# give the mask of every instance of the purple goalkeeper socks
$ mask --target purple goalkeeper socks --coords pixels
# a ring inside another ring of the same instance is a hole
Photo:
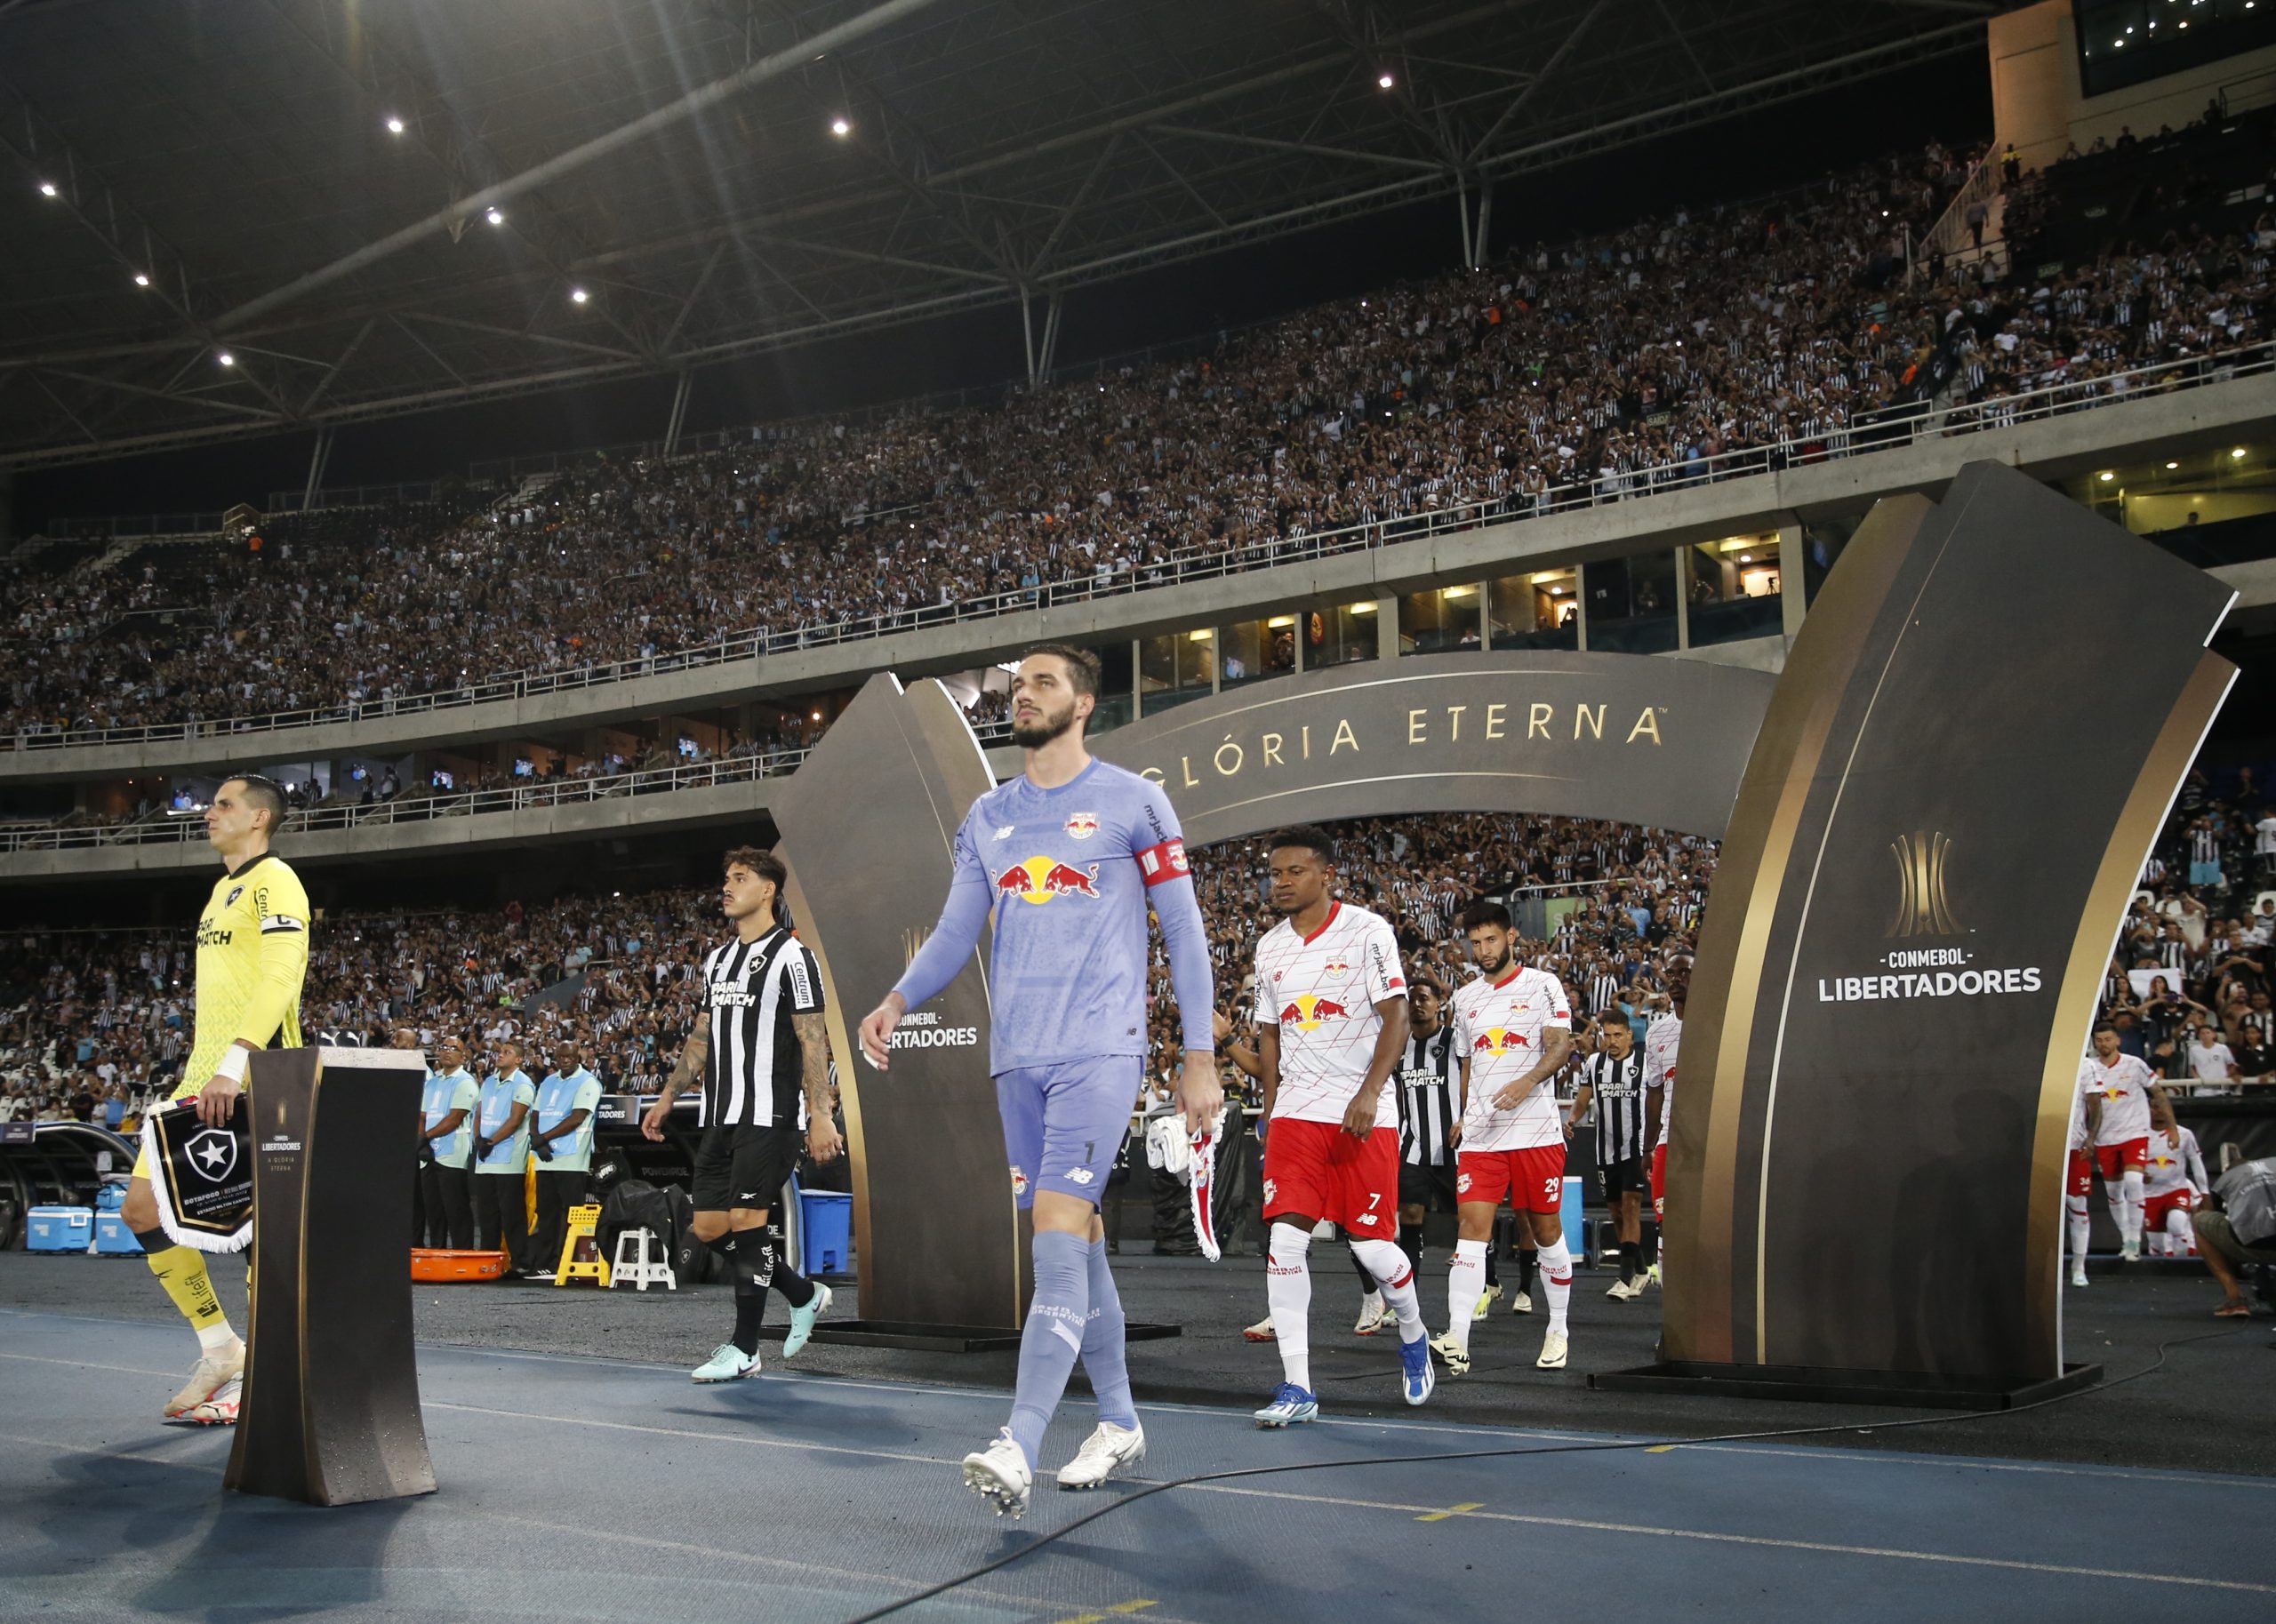
[[[1040,1443],[1083,1348],[1090,1320],[1090,1268],[1086,1254],[1089,1244],[1071,1234],[1046,1230],[1035,1235],[1032,1246],[1034,1292],[1022,1339],[1010,1428],[1032,1469],[1038,1455]]]
[[[1083,1338],[1082,1364],[1097,1399],[1100,1420],[1120,1427],[1134,1428],[1137,1422],[1126,1363],[1126,1318],[1109,1264],[1104,1239],[1086,1243],[1089,1293],[1089,1316]]]

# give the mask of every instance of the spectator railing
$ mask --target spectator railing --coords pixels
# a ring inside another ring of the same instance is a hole
[[[366,804],[332,804],[290,812],[284,827],[287,834],[357,828],[597,802],[611,799],[749,782],[789,773],[806,757],[807,749],[786,749],[590,777],[575,777],[462,791],[413,792]],[[108,826],[58,828],[41,829],[0,828],[0,854],[125,845],[191,844],[206,839],[204,820],[194,815]]]
[[[605,775],[576,776],[458,791],[406,792],[387,801],[324,805],[289,812],[284,829],[292,833],[347,828],[569,804],[744,782],[788,774],[805,759],[809,748],[786,748]],[[49,850],[194,842],[205,837],[202,817],[156,812],[109,825],[0,823],[0,854]],[[1009,742],[1012,724],[1006,719],[974,724],[974,732],[983,747]]]
[[[1219,578],[1560,512],[1688,491],[1701,485],[1912,445],[2276,370],[2276,340],[2125,371],[2071,379],[1959,406],[1899,405],[1822,436],[1787,440],[1621,472],[1607,472],[1533,492],[1515,492],[1439,507],[1427,500],[1394,514],[1238,547],[1202,542],[1173,550],[1158,562],[1073,575],[950,602],[780,629],[752,628],[698,646],[618,661],[508,673],[445,690],[332,703],[252,716],[120,726],[26,729],[0,736],[0,748],[20,750],[213,739],[256,732],[436,712],[607,685],[629,680],[883,637],[889,635]]]

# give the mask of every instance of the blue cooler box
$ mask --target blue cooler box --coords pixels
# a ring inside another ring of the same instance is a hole
[[[73,1206],[33,1206],[27,1214],[27,1249],[32,1252],[85,1252],[92,1238],[93,1213],[92,1208]]]
[[[1564,1237],[1571,1255],[1576,1262],[1586,1256],[1586,1240],[1583,1211],[1583,1180],[1575,1175],[1564,1178],[1559,1213],[1564,1232]]]
[[[96,1215],[94,1232],[94,1251],[100,1255],[140,1256],[144,1254],[143,1248],[119,1212],[113,1211],[99,1211]]]
[[[850,1270],[852,1196],[843,1193],[799,1191],[803,1272],[809,1276],[842,1274]]]

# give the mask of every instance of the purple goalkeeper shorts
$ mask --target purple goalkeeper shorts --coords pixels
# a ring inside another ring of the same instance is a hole
[[[1142,1075],[1141,1055],[1111,1055],[1004,1072],[994,1078],[1017,1206],[1029,1209],[1038,1189],[1049,1189],[1099,1204],[1134,1108]]]

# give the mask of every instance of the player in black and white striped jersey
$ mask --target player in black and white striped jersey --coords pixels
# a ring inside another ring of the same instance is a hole
[[[704,1018],[683,1045],[677,1065],[641,1124],[648,1139],[660,1140],[676,1096],[701,1076],[702,1130],[693,1168],[693,1234],[722,1256],[734,1280],[737,1313],[734,1334],[692,1374],[698,1382],[721,1381],[757,1373],[757,1343],[768,1289],[781,1292],[792,1311],[783,1356],[799,1352],[830,1300],[829,1289],[800,1276],[778,1252],[780,1229],[769,1225],[774,1201],[805,1151],[823,1164],[837,1155],[819,964],[778,917],[777,901],[788,868],[773,852],[741,846],[726,853],[721,899],[735,936],[710,951],[701,964]]]
[[[1622,983],[1607,961],[1599,959],[1588,979],[1585,996],[1587,1013],[1593,1018],[1602,1016],[1621,1000]]]
[[[1411,1032],[1398,1078],[1399,1120],[1399,1244],[1418,1272],[1422,1266],[1423,1225],[1430,1211],[1455,1212],[1458,1154],[1455,1140],[1461,1116],[1460,1054],[1455,1051],[1452,1033],[1443,1021],[1443,994],[1437,983],[1418,977],[1410,993]],[[1473,1318],[1482,1318],[1503,1293],[1491,1246],[1487,1253],[1487,1286],[1473,1311]]]
[[[1645,1081],[1646,1056],[1634,1046],[1632,1028],[1624,1019],[1599,1021],[1596,1051],[1583,1059],[1567,1124],[1579,1124],[1593,1104],[1596,1115],[1597,1160],[1607,1202],[1615,1220],[1622,1274],[1606,1294],[1619,1301],[1641,1297],[1649,1281],[1641,1252],[1641,1208],[1647,1184],[1646,1160],[1650,1151]]]

